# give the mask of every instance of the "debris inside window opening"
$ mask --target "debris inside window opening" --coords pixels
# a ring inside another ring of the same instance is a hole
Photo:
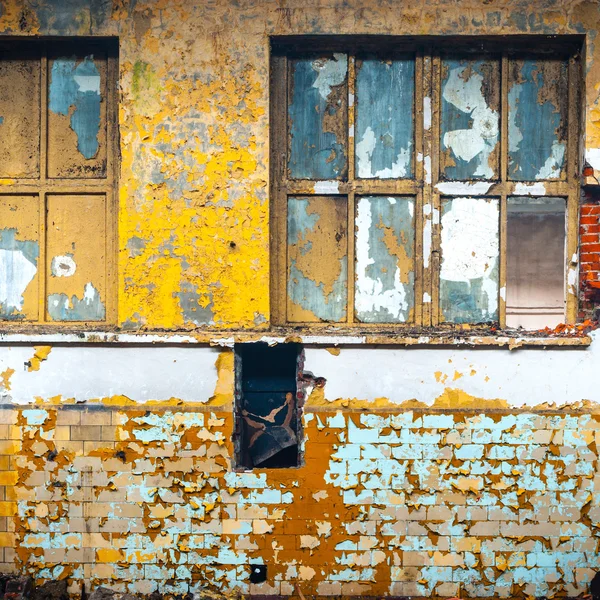
[[[297,467],[299,463],[299,454],[300,426],[298,417],[297,394],[297,378],[300,350],[300,346],[296,344],[280,344],[270,347],[265,343],[236,345],[236,399],[237,403],[236,418],[236,449],[238,466],[248,468],[282,468]]]

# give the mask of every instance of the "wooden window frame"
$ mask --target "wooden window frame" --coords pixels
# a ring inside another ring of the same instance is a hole
[[[326,329],[396,333],[431,327],[448,331],[506,329],[507,198],[522,195],[523,181],[511,181],[508,176],[508,62],[511,57],[530,58],[551,54],[568,60],[568,128],[564,179],[537,181],[543,185],[527,193],[533,197],[561,197],[566,201],[565,296],[565,323],[576,323],[578,310],[578,233],[582,122],[582,36],[514,36],[510,38],[485,37],[441,38],[412,38],[381,36],[284,36],[271,39],[270,100],[270,144],[271,320],[273,325],[293,329]],[[413,53],[415,57],[415,111],[413,157],[414,177],[410,179],[356,179],[355,174],[355,143],[353,132],[356,119],[356,104],[348,101],[348,176],[345,180],[323,181],[315,189],[315,180],[300,180],[287,178],[289,61],[295,58],[309,58],[324,53],[343,52],[348,55],[348,94],[351,99],[355,92],[355,61],[357,55],[374,54],[384,58],[396,53]],[[440,191],[440,102],[442,59],[458,55],[462,57],[495,57],[500,63],[500,168],[498,180],[472,180],[491,184],[485,194]],[[414,323],[365,323],[356,321],[354,315],[356,198],[364,195],[404,195],[413,197],[415,204],[415,287]],[[325,195],[347,197],[348,279],[348,296],[345,322],[287,322],[287,198],[295,196],[311,197]],[[500,206],[498,323],[494,325],[452,324],[442,322],[439,298],[441,242],[440,214],[442,198],[465,196],[476,198],[497,198]],[[430,126],[425,127],[426,102],[430,103]],[[430,181],[426,180],[425,161],[430,161]],[[423,248],[429,245],[431,253],[425,258]],[[423,239],[429,228],[431,241]],[[329,185],[331,193],[323,192]]]
[[[28,39],[0,38],[0,45],[15,48],[23,47],[26,51],[34,47],[40,54],[40,85],[39,178],[14,178],[2,181],[1,191],[3,196],[27,195],[37,197],[40,217],[39,232],[40,253],[38,260],[39,285],[38,290],[38,320],[0,320],[0,325],[7,329],[30,329],[41,325],[45,328],[74,330],[91,328],[95,330],[112,329],[117,321],[117,248],[116,203],[118,187],[119,150],[118,141],[118,40],[114,38],[86,37],[71,37],[70,38]],[[92,53],[96,50],[105,54],[107,61],[106,90],[106,177],[53,178],[48,176],[48,117],[49,73],[48,68],[49,56],[56,47],[71,47],[78,43],[86,54]],[[47,199],[49,195],[105,196],[105,273],[106,289],[104,303],[106,311],[104,321],[58,321],[47,319],[47,296],[48,258],[46,250],[47,242]]]

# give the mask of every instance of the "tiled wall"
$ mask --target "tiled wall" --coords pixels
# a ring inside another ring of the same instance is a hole
[[[217,590],[289,595],[297,581],[304,594],[455,596],[544,596],[561,591],[572,597],[585,589],[598,566],[597,540],[600,512],[597,442],[600,437],[600,418],[594,415],[496,411],[323,412],[305,412],[305,465],[298,469],[235,473],[230,466],[232,414],[169,408],[73,407],[3,409],[0,414],[7,441],[1,443],[0,543],[3,547],[3,571],[25,570],[40,578],[69,577],[74,591],[82,580],[145,593],[157,589],[182,593],[208,584]],[[248,581],[250,563],[267,564],[267,583],[255,586]]]

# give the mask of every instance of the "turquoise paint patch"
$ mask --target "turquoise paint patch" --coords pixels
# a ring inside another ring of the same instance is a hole
[[[92,284],[86,284],[84,294],[82,299],[77,298],[74,294],[69,301],[69,297],[63,293],[49,294],[47,301],[47,309],[50,316],[54,321],[104,321],[106,314],[106,310],[98,292]]]
[[[346,85],[347,58],[344,54],[342,59],[323,61],[306,59],[295,61],[292,75],[293,81],[293,93],[289,108],[289,126],[291,135],[289,167],[291,177],[301,179],[335,179],[346,175],[346,155],[343,145],[333,132],[324,130],[324,119],[346,119],[337,100],[332,100],[331,88],[325,83],[320,87],[319,80],[321,76],[318,65],[325,71],[328,65],[336,65],[340,75],[343,67],[343,81],[333,78],[333,83]],[[322,96],[329,89],[328,98]],[[345,122],[340,129],[345,128]]]
[[[86,56],[82,62],[76,65],[76,58],[59,58],[55,60],[52,67],[49,94],[49,109],[56,114],[67,116],[74,106],[70,121],[71,127],[77,136],[79,152],[87,159],[94,158],[99,149],[98,137],[100,125],[100,106],[101,102],[100,87],[100,74],[93,60],[93,56]]]
[[[562,129],[565,125],[561,109],[548,100],[542,103],[538,100],[540,92],[545,88],[559,85],[558,81],[545,81],[544,74],[537,61],[525,60],[520,73],[522,83],[515,83],[509,91],[509,174],[512,180],[527,181],[542,179],[555,179],[559,177],[564,166],[565,154],[565,144]],[[566,71],[566,62],[561,68]]]

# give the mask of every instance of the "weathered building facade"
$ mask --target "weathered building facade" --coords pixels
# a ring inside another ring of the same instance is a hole
[[[67,578],[74,592],[102,584],[124,591],[185,593],[206,587],[226,593],[292,595],[297,584],[305,596],[574,596],[584,591],[599,566],[600,339],[594,329],[600,286],[600,5],[592,0],[387,1],[251,0],[5,0],[0,3],[0,317],[0,419],[0,565],[6,573],[30,573],[40,580]]]

